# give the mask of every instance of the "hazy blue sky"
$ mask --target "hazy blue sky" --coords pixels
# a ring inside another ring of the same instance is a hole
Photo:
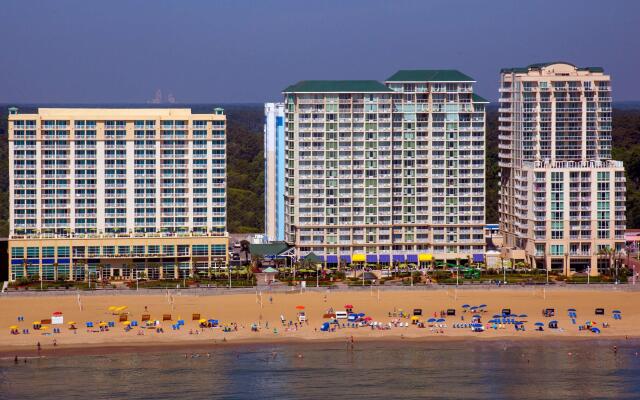
[[[117,1],[63,0],[49,1],[3,0],[0,6],[0,36],[2,40],[0,62],[0,102],[84,102],[145,102],[154,97],[156,89],[172,93],[179,102],[260,102],[279,99],[284,86],[302,79],[385,79],[398,69],[423,68],[455,68],[475,77],[478,94],[496,100],[499,68],[553,60],[566,60],[582,66],[602,66],[613,78],[614,100],[640,100],[640,1],[561,1],[487,1],[401,1],[292,0],[288,1],[140,0]]]

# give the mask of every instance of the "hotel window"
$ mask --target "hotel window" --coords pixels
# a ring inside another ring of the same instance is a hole
[[[46,247],[42,247],[42,257],[45,258],[50,258],[54,257],[55,253],[54,248],[53,246],[48,246]]]
[[[144,255],[145,251],[145,246],[135,245],[137,246],[133,246],[133,255],[135,256],[139,256]]]
[[[208,249],[208,245],[193,245],[192,248],[192,255],[195,256],[204,256],[208,255],[209,250]]]
[[[12,258],[16,259],[20,258],[24,258],[24,248],[22,247],[13,247],[11,252],[12,256]]]
[[[100,246],[89,246],[88,249],[88,256],[91,257],[95,257],[100,255]]]
[[[160,246],[158,245],[152,245],[148,246],[148,253],[151,254],[159,254],[160,252]]]
[[[129,255],[130,251],[130,247],[128,246],[118,246],[118,254],[122,256],[123,255]]]
[[[163,249],[162,251],[164,256],[173,256],[175,253],[175,246],[171,245],[163,245]]]
[[[27,250],[27,258],[39,258],[39,247],[28,247]]]
[[[106,256],[113,256],[115,253],[115,246],[104,246],[103,249],[103,255]]]

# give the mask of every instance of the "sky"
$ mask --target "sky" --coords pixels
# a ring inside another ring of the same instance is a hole
[[[561,60],[581,66],[601,66],[612,76],[614,101],[640,100],[640,1],[486,0],[448,1],[376,0],[255,1],[177,0],[59,0],[53,1],[3,0],[0,9],[0,31],[2,55],[0,59],[0,103],[145,103],[154,98],[159,88],[165,101],[169,94],[179,103],[232,103],[278,101],[286,85],[307,79],[374,79],[383,81],[399,69],[458,69],[476,79],[476,93],[496,101],[500,68]]]

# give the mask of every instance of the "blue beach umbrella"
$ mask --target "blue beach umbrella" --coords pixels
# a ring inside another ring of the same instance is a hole
[[[474,323],[470,325],[474,328],[479,328],[483,327],[483,325],[479,323]]]
[[[470,307],[469,304],[464,304],[460,307],[465,308],[469,308]]]
[[[519,318],[526,318],[529,316],[526,314],[523,314],[519,315]]]
[[[478,314],[475,314],[471,317],[476,318],[480,318],[482,317]]]
[[[429,323],[432,323],[437,321],[437,319],[435,318],[430,318],[426,321]]]
[[[595,327],[591,328],[591,331],[594,333],[598,334],[600,333],[600,329]]]
[[[500,314],[495,314],[494,313],[493,318],[500,318],[503,316]]]
[[[559,322],[557,320],[553,320],[551,321],[549,322],[551,323],[555,323],[556,324]]]
[[[619,310],[613,310],[612,313],[621,313],[621,311]]]
[[[439,323],[445,322],[445,319],[443,318],[439,318],[441,319],[437,319],[436,322]]]
[[[366,316],[365,315],[364,313],[363,313],[358,313],[357,316],[361,318]]]
[[[488,306],[486,304],[482,304],[477,307],[479,308],[484,308]]]
[[[544,323],[540,322],[537,322],[533,325],[538,326],[544,326]]]

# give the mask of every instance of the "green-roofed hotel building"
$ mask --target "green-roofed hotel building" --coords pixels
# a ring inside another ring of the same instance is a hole
[[[568,275],[578,272],[595,275],[611,266],[611,250],[619,252],[624,249],[625,217],[625,174],[622,162],[611,159],[611,123],[612,107],[610,78],[601,67],[580,67],[564,62],[549,62],[514,68],[506,68],[501,71],[499,120],[500,210],[500,224],[504,239],[506,257],[516,260],[521,259],[538,268],[544,268]]]
[[[285,240],[294,244],[299,258],[313,251],[329,263],[365,262],[370,264],[409,263],[427,263],[442,259],[454,263],[481,259],[485,249],[483,230],[485,221],[485,100],[473,93],[474,79],[456,70],[401,70],[383,82],[368,80],[344,81],[301,81],[284,89],[285,107]]]

